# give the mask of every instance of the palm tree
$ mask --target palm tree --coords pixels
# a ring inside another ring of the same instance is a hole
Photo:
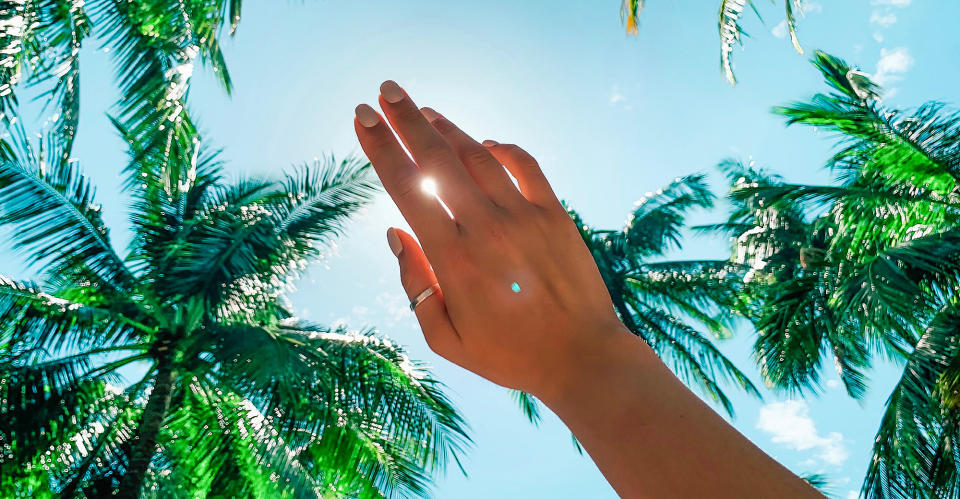
[[[69,158],[79,119],[80,50],[92,36],[99,39],[115,58],[121,96],[117,108],[118,119],[131,134],[140,135],[152,130],[154,140],[167,143],[180,134],[190,135],[192,126],[185,109],[186,95],[195,64],[201,62],[212,69],[225,91],[230,92],[232,85],[219,42],[225,24],[233,35],[240,20],[241,0],[18,0],[0,5],[0,121],[17,140],[24,134],[18,114],[18,96],[20,84],[39,87],[46,108],[51,107],[47,132],[60,138],[48,157]],[[0,159],[16,159],[17,146],[5,138],[0,143]],[[157,134],[154,128],[165,123],[167,134]]]
[[[112,246],[91,186],[74,161],[50,161],[28,147],[16,155],[24,161],[0,163],[0,224],[10,229],[16,247],[38,268],[42,283],[0,278],[0,495],[86,497],[117,496],[313,497],[324,496],[377,497],[424,494],[431,473],[457,457],[469,440],[462,419],[423,366],[409,359],[400,348],[370,329],[356,332],[309,323],[294,317],[284,298],[287,290],[328,241],[340,234],[348,217],[369,200],[376,186],[367,163],[327,159],[295,168],[278,180],[251,178],[225,183],[221,163],[196,135],[184,136],[179,154],[160,154],[123,129],[132,160],[126,170],[133,238],[125,257]]]
[[[755,262],[755,277],[744,287],[742,312],[753,322],[759,333],[755,352],[768,383],[794,390],[815,389],[826,349],[830,351],[850,395],[860,397],[866,387],[863,371],[874,354],[904,361],[902,377],[888,398],[861,493],[867,497],[956,497],[960,490],[960,465],[954,444],[960,436],[960,351],[957,340],[960,330],[960,153],[960,114],[946,111],[944,104],[930,102],[911,112],[885,108],[870,77],[837,58],[818,52],[813,60],[832,90],[808,101],[774,109],[789,122],[815,126],[837,135],[839,148],[827,165],[837,174],[837,186],[793,185],[752,168],[728,165],[734,213],[726,227],[736,238],[735,253]]]
[[[720,0],[720,4],[718,16],[718,30],[720,41],[720,50],[721,68],[730,85],[735,85],[736,81],[731,56],[734,49],[737,45],[742,45],[742,37],[745,33],[740,25],[740,21],[747,6],[751,9],[757,17],[762,19],[758,10],[752,0]],[[799,54],[804,54],[796,33],[797,18],[803,14],[803,0],[783,0],[785,15],[784,22],[794,48]],[[621,18],[625,25],[628,34],[638,35],[638,23],[640,13],[644,6],[644,0],[622,0],[621,7]]]
[[[688,211],[695,208],[710,208],[714,198],[703,175],[693,175],[680,178],[638,201],[625,226],[617,230],[598,230],[587,225],[575,210],[567,209],[596,262],[619,316],[630,331],[644,340],[680,378],[719,405],[730,415],[734,414],[733,406],[721,385],[728,382],[759,398],[760,394],[744,373],[719,351],[713,341],[730,336],[730,316],[726,311],[733,306],[742,277],[741,267],[724,260],[681,261],[664,259],[668,252],[681,249],[681,231]],[[538,418],[538,406],[531,396],[516,392],[523,412],[535,423]]]

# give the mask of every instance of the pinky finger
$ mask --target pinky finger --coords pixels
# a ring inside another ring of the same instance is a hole
[[[397,228],[389,228],[387,235],[391,249],[397,254],[400,269],[401,283],[410,301],[438,282],[428,260],[418,242],[409,234]],[[450,320],[446,307],[442,290],[437,286],[432,294],[420,303],[414,310],[428,346],[436,353],[452,361],[451,356],[455,356],[460,346],[460,338]]]

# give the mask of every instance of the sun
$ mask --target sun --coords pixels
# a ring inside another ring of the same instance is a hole
[[[421,188],[423,192],[430,196],[437,196],[437,185],[435,180],[429,177],[422,179]]]

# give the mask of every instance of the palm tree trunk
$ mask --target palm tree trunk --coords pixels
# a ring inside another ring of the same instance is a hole
[[[141,419],[136,436],[132,444],[129,463],[127,470],[120,483],[117,497],[124,499],[134,499],[138,497],[148,468],[155,452],[156,440],[170,404],[172,389],[176,378],[176,374],[173,368],[172,356],[169,350],[163,349],[157,360],[157,373],[151,393]]]

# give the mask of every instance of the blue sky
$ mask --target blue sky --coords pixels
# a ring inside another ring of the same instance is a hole
[[[621,227],[634,201],[678,175],[708,171],[719,194],[723,187],[714,165],[728,157],[758,161],[796,182],[828,182],[822,165],[832,149],[830,139],[809,129],[785,128],[769,107],[810,96],[824,87],[806,56],[796,55],[785,35],[780,7],[758,1],[765,23],[748,14],[746,49],[734,51],[739,86],[731,88],[720,75],[715,0],[691,2],[650,0],[642,15],[639,37],[627,37],[619,24],[618,0],[584,2],[545,0],[466,2],[402,0],[393,2],[246,2],[239,33],[224,46],[236,87],[232,97],[224,96],[206,70],[198,69],[190,99],[208,140],[223,147],[230,174],[274,174],[286,167],[330,152],[339,156],[360,153],[351,122],[356,103],[375,103],[379,82],[395,78],[422,105],[432,106],[478,138],[515,142],[537,156],[556,191],[596,227]],[[550,414],[538,429],[526,422],[506,391],[450,364],[429,351],[407,306],[384,234],[387,226],[407,226],[384,194],[350,224],[348,232],[309,273],[291,297],[302,317],[322,322],[377,327],[434,367],[471,424],[475,445],[463,461],[470,477],[452,471],[437,479],[437,497],[615,497],[588,457],[576,453],[562,424]],[[960,4],[915,0],[830,1],[809,2],[798,32],[805,50],[822,49],[844,58],[883,81],[891,105],[912,106],[927,100],[956,101],[957,58],[960,50],[951,20],[960,16]],[[825,472],[839,498],[859,488],[882,406],[898,374],[893,367],[879,364],[864,402],[847,399],[828,365],[823,394],[806,400],[767,391],[762,402],[735,393],[736,428],[795,472]],[[89,48],[83,61],[82,116],[75,154],[99,187],[99,199],[118,246],[128,242],[126,208],[130,201],[118,193],[125,152],[103,113],[117,98],[109,53]],[[752,331],[745,327],[721,348],[759,383],[749,352]],[[679,258],[726,257],[727,241],[690,236]],[[4,257],[0,270],[25,276],[17,260]],[[720,220],[722,209],[693,216],[693,224]]]

